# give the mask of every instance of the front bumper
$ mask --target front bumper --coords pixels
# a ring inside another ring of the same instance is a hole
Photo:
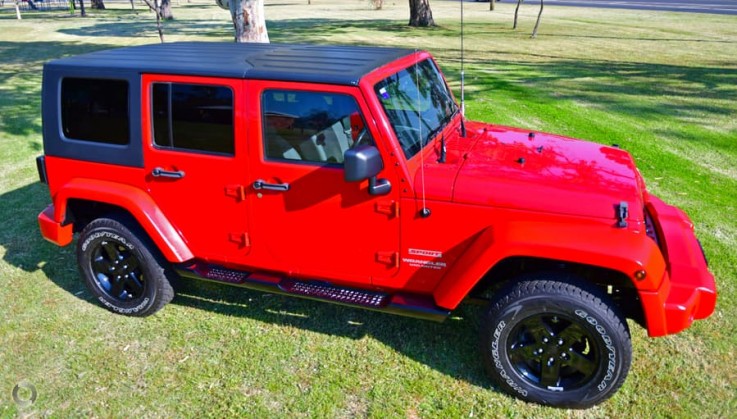
[[[717,295],[714,277],[708,270],[706,259],[702,249],[694,233],[694,225],[682,210],[666,204],[656,197],[651,195],[647,207],[655,220],[667,265],[667,269],[660,287],[655,291],[641,291],[640,295],[647,323],[648,334],[653,337],[677,333],[689,327],[694,320],[703,319],[711,315],[715,308]]]

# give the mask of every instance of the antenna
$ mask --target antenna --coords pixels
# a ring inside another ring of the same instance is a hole
[[[461,74],[460,72],[461,80],[461,115],[465,117],[465,80],[464,57],[464,4],[463,0],[460,1],[461,6],[460,11],[461,9]]]
[[[421,208],[420,215],[424,218],[429,217],[431,212],[426,205],[425,171],[424,156],[424,141],[422,133],[422,125],[420,109],[421,109],[421,103],[419,85],[419,78],[420,76],[418,64],[419,63],[415,62],[415,79],[417,98],[417,114],[419,123],[418,126],[418,134],[420,142],[420,166],[422,210]]]
[[[461,22],[461,71],[460,75],[461,81],[461,137],[466,138],[465,116],[465,79],[464,56],[464,0],[460,0]],[[494,0],[490,0],[493,2]]]

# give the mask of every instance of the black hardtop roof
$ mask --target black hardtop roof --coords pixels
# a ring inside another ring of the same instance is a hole
[[[330,45],[192,42],[171,43],[144,45],[99,51],[52,61],[46,65],[51,68],[70,67],[82,70],[126,70],[149,73],[274,80],[351,85],[356,85],[364,75],[385,64],[414,52],[410,49],[363,46],[344,46]]]

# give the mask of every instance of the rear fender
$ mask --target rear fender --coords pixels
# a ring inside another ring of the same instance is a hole
[[[148,194],[141,190],[129,185],[89,179],[81,179],[77,178],[70,181],[60,188],[54,197],[54,219],[61,223],[66,219],[67,203],[69,199],[82,199],[114,205],[124,209],[130,213],[144,229],[168,261],[177,263],[191,260],[194,256],[178,232],[171,224]]]

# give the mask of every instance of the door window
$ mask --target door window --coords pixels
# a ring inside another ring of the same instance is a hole
[[[342,165],[345,151],[357,145],[373,145],[373,140],[360,113],[356,101],[349,95],[332,93],[277,90],[266,90],[262,96],[262,114],[264,138],[264,153],[267,159],[299,161]]]
[[[152,98],[154,142],[158,147],[180,150],[197,151],[233,155],[235,147],[233,123],[233,92],[229,87],[221,86],[172,83],[154,83],[153,88],[153,100]]]

